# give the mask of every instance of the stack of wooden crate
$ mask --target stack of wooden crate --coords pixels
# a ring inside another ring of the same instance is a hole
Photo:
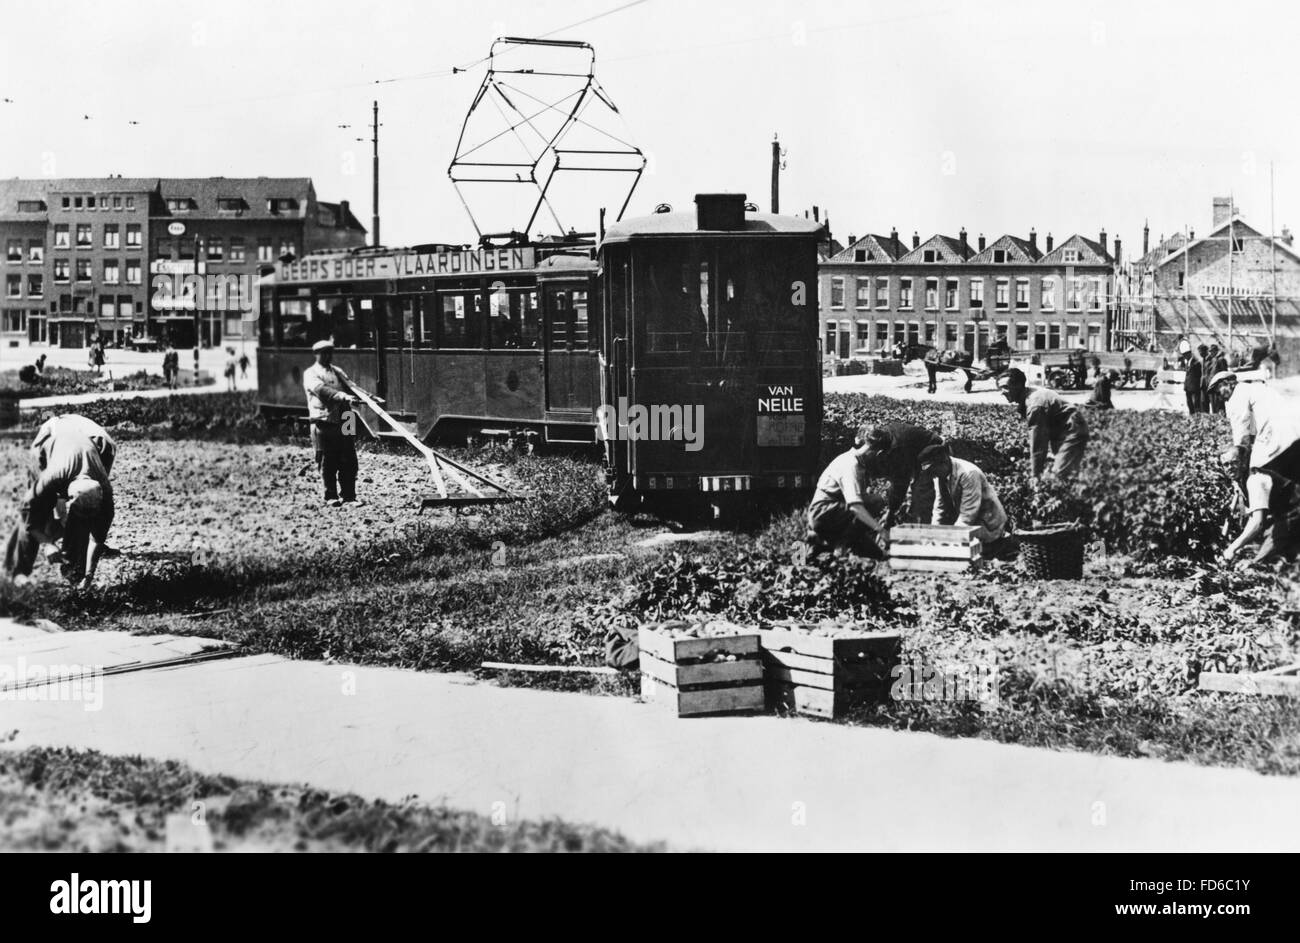
[[[977,527],[965,525],[896,525],[889,530],[889,564],[892,569],[944,572],[961,572],[973,569],[981,558],[981,544],[976,535]]]
[[[693,629],[688,622],[643,625],[638,632],[642,697],[648,701],[664,704],[681,716],[759,711],[765,706],[759,632],[722,629],[711,635],[708,625]]]
[[[817,627],[793,625],[761,630],[762,653],[768,707],[833,718],[860,704],[882,701],[888,697],[894,668],[901,660],[901,635],[891,632],[853,632],[842,630],[827,634],[813,634],[822,630]]]

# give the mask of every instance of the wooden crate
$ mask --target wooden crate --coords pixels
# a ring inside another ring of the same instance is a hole
[[[768,706],[825,717],[837,717],[857,705],[887,699],[892,681],[892,670],[901,660],[901,635],[890,632],[864,633],[860,635],[832,637],[811,635],[796,628],[777,628],[762,630],[763,663]]]
[[[697,638],[675,638],[669,633],[646,625],[638,631],[641,679],[641,694],[644,699],[666,705],[680,716],[757,711],[764,709],[763,671],[758,633]],[[719,656],[731,656],[734,660],[717,660]]]
[[[962,572],[972,570],[981,558],[981,544],[976,535],[978,527],[963,525],[897,525],[889,530],[889,564],[892,569],[939,572]]]
[[[1257,695],[1267,695],[1300,698],[1300,664],[1290,664],[1262,672],[1240,673],[1205,671],[1198,675],[1198,686],[1200,690]]]

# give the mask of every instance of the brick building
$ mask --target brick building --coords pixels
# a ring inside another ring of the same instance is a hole
[[[364,245],[365,231],[346,205],[318,201],[310,178],[219,178],[183,179],[109,177],[93,179],[0,179],[0,283],[0,347],[42,346],[84,347],[97,335],[112,345],[146,337],[192,348],[197,338],[205,347],[254,335],[240,312],[252,305],[251,289],[261,269],[287,253],[297,256],[323,247]],[[161,291],[154,276],[166,276]]]
[[[1126,271],[1129,287],[1121,319],[1122,330],[1140,343],[1154,341],[1160,348],[1174,350],[1179,334],[1187,334],[1194,343],[1216,343],[1228,350],[1239,352],[1272,341],[1275,330],[1279,348],[1289,353],[1290,371],[1300,367],[1300,300],[1300,256],[1287,229],[1275,238],[1246,221],[1227,198],[1214,198],[1210,231],[1199,237],[1194,230],[1163,240],[1153,249],[1146,247],[1148,231],[1144,231],[1144,254]]]
[[[914,232],[910,247],[900,241],[896,230],[887,235],[851,236],[849,246],[820,264],[819,294],[824,333],[824,354],[843,358],[903,342],[980,353],[1002,333],[1014,349],[1043,350],[1082,346],[1095,350],[1105,349],[1113,310],[1115,259],[1121,252],[1120,240],[1115,240],[1115,257],[1107,251],[1104,230],[1096,242],[1076,234],[1056,245],[1050,233],[1040,249],[1035,231],[1026,238],[1005,235],[988,243],[982,234],[972,246],[964,228],[957,237],[936,235],[923,242]]]

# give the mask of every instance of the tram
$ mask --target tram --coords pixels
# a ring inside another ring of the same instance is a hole
[[[265,412],[305,412],[302,372],[312,361],[311,344],[327,337],[335,344],[334,362],[361,386],[385,397],[390,415],[426,442],[486,431],[528,431],[547,442],[596,443],[604,450],[611,498],[624,507],[650,496],[704,494],[714,502],[755,491],[807,492],[816,481],[822,412],[816,292],[818,223],[758,212],[739,194],[701,194],[692,212],[663,211],[613,224],[598,241],[576,235],[537,243],[518,239],[475,247],[433,244],[400,250],[378,248],[325,252],[282,263],[260,284],[259,404]],[[361,413],[370,434],[392,434],[377,416]]]

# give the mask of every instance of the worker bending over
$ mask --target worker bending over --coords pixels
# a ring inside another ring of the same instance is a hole
[[[8,541],[5,553],[5,569],[12,576],[25,576],[31,573],[41,543],[61,544],[63,576],[71,582],[89,587],[104,549],[115,511],[109,472],[115,456],[115,444],[105,430],[84,417],[72,415],[52,419],[40,428],[31,450],[34,465],[26,494],[20,504],[20,518]]]
[[[946,445],[927,447],[920,455],[920,473],[934,481],[936,493],[930,524],[956,524],[977,528],[975,535],[981,542],[984,558],[1007,558],[1015,555],[1015,540],[1008,535],[1008,520],[996,490],[981,470],[974,463],[952,456]],[[947,502],[941,499],[946,494]]]
[[[808,530],[805,541],[813,550],[847,548],[854,553],[879,559],[883,557],[885,500],[867,491],[867,465],[871,460],[871,448],[866,439],[871,427],[862,427],[855,438],[855,445],[832,460],[821,475],[807,513]]]
[[[1244,507],[1246,519],[1242,532],[1223,552],[1224,561],[1231,563],[1247,545],[1258,539],[1263,538],[1251,562],[1256,565],[1275,559],[1294,560],[1300,551],[1300,486],[1271,471],[1249,466],[1243,477],[1242,452],[1234,445],[1219,455],[1219,466],[1232,482]]]
[[[933,479],[920,474],[919,457],[926,448],[942,444],[944,439],[929,430],[903,422],[893,422],[861,428],[858,439],[865,444],[868,454],[864,464],[868,477],[884,476],[891,482],[888,509],[882,523],[887,527],[906,520],[923,521],[928,519],[935,497]]]
[[[1294,399],[1289,399],[1270,387],[1257,383],[1241,383],[1231,371],[1221,371],[1211,378],[1209,389],[1224,403],[1231,430],[1234,446],[1240,450],[1247,467],[1275,474],[1291,482],[1300,482],[1300,409]]]
[[[1028,426],[1032,478],[1039,478],[1045,473],[1049,457],[1053,458],[1052,473],[1059,478],[1071,478],[1079,469],[1089,437],[1088,427],[1080,410],[1052,390],[1027,386],[1024,373],[1017,368],[1012,368],[998,380],[999,390],[1007,401],[1015,404]]]

